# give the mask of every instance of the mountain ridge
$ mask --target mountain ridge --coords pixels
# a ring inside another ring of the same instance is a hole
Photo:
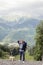
[[[32,42],[30,43],[34,42],[33,38],[35,34],[35,29],[38,24],[39,24],[39,20],[36,19],[26,18],[21,17],[23,18],[19,18],[18,22],[16,21],[9,22],[5,20],[1,19],[0,20],[0,41],[1,41],[6,43],[15,42],[20,39],[26,40],[28,42]]]

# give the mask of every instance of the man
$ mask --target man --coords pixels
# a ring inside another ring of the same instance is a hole
[[[27,43],[25,41],[21,40],[18,41],[19,46],[20,58],[21,61],[22,59],[24,64],[25,58],[25,53],[27,45]]]

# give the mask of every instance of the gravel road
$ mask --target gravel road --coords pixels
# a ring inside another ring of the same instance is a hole
[[[43,65],[43,62],[41,61],[25,61],[25,63],[24,63],[21,61],[16,61],[6,60],[2,60],[1,58],[0,63],[0,65]]]

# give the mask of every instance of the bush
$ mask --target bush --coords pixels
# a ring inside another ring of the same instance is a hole
[[[3,50],[0,49],[0,57],[3,57],[9,53],[3,51]]]

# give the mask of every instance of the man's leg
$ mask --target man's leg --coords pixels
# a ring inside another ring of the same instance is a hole
[[[25,61],[25,52],[23,52],[23,61]]]
[[[20,52],[20,60],[22,60],[22,52]]]

